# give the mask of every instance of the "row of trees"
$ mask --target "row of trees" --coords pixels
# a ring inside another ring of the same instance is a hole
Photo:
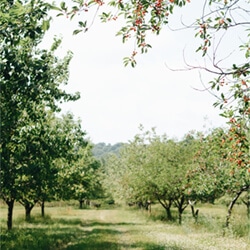
[[[177,207],[179,216],[179,224],[182,220],[182,214],[186,207],[196,201],[202,201],[213,202],[217,199],[227,194],[231,196],[232,200],[229,207],[226,225],[228,226],[231,213],[233,206],[242,193],[248,191],[250,183],[249,172],[245,167],[249,162],[249,149],[247,145],[242,146],[242,150],[246,150],[246,157],[243,162],[239,160],[235,163],[233,154],[242,154],[242,152],[231,152],[229,149],[232,142],[230,135],[230,130],[218,128],[205,135],[201,133],[190,133],[185,136],[183,140],[178,141],[162,136],[157,135],[154,129],[145,132],[141,126],[141,133],[135,136],[134,140],[122,149],[119,155],[115,155],[109,156],[104,168],[104,184],[117,199],[144,205],[152,201],[160,203],[165,210],[168,218],[172,218],[171,210],[173,206]],[[250,135],[248,130],[248,139]]]
[[[68,80],[68,67],[73,54],[69,52],[63,59],[55,56],[56,50],[61,43],[61,39],[55,39],[49,50],[38,48],[49,26],[48,5],[40,1],[9,1],[5,0],[0,2],[0,41],[1,45],[0,52],[1,57],[0,61],[1,109],[1,130],[0,145],[1,159],[0,182],[1,187],[0,196],[8,206],[8,216],[7,225],[8,229],[12,229],[12,218],[14,202],[18,200],[25,208],[26,216],[29,220],[31,211],[35,204],[39,202],[42,206],[42,211],[44,215],[44,202],[54,199],[76,199],[80,201],[94,194],[93,190],[100,187],[95,177],[100,164],[93,158],[90,143],[85,139],[86,133],[82,130],[80,121],[75,121],[73,115],[69,113],[59,116],[59,102],[79,100],[79,93],[71,94],[65,92],[62,87]]]

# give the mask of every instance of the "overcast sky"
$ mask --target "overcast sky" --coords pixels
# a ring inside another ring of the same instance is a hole
[[[193,53],[199,43],[194,37],[194,32],[190,31],[180,32],[172,32],[166,27],[160,36],[149,38],[153,47],[147,54],[138,56],[138,65],[134,68],[123,66],[123,57],[129,56],[133,50],[133,42],[126,44],[122,44],[121,37],[114,36],[119,28],[119,21],[107,24],[100,24],[96,21],[89,31],[73,37],[72,33],[77,24],[62,17],[54,19],[45,40],[46,44],[50,44],[54,34],[63,35],[63,42],[58,55],[63,56],[66,50],[71,50],[74,54],[70,67],[70,77],[67,90],[71,92],[80,91],[81,99],[75,102],[71,102],[62,106],[64,112],[69,111],[82,120],[82,126],[93,143],[103,142],[108,143],[126,142],[132,139],[137,132],[140,123],[147,129],[155,127],[158,134],[166,134],[170,137],[182,138],[189,130],[196,130],[200,131],[208,128],[224,125],[224,119],[219,116],[219,110],[214,108],[212,104],[217,100],[206,91],[198,91],[194,89],[203,89],[201,81],[206,82],[209,78],[203,71],[201,79],[198,71],[171,71],[166,65],[175,69],[185,67],[183,54],[192,63],[196,63],[201,55]]]

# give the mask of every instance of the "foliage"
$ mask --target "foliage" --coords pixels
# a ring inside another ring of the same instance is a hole
[[[195,170],[193,170],[194,175],[192,181],[197,181],[200,183],[199,188],[200,192],[210,193],[212,192],[214,196],[214,199],[218,198],[226,193],[232,194],[236,193],[243,188],[243,189],[249,187],[249,172],[245,167],[249,162],[249,153],[246,149],[244,143],[241,149],[246,151],[244,153],[241,151],[239,152],[235,149],[232,153],[231,149],[235,143],[231,137],[231,128],[229,131],[219,128],[213,130],[209,135],[203,138],[201,144],[200,148],[197,152],[196,159],[196,163],[198,163],[198,168]],[[241,159],[242,153],[245,154],[245,158]],[[195,176],[197,172],[199,173],[196,180]],[[189,174],[192,176],[192,173]]]
[[[105,10],[99,16],[102,22],[116,21],[119,17],[123,17],[126,23],[116,34],[122,37],[122,42],[125,42],[133,38],[135,39],[135,48],[131,57],[124,58],[124,64],[128,66],[129,62],[133,67],[136,65],[135,55],[137,54],[137,48],[142,53],[146,53],[151,46],[146,39],[147,34],[152,33],[159,34],[163,26],[168,23],[168,16],[173,13],[174,7],[176,6],[183,7],[189,0],[164,1],[160,0],[154,1],[144,1],[146,0],[136,1],[111,0],[106,4],[100,0],[88,1],[74,0],[72,5],[68,5],[64,2],[61,2],[60,6],[53,6],[51,7],[59,12],[58,16],[63,15],[67,17],[74,18],[76,14],[81,14],[84,16],[84,20],[79,21],[78,26],[80,27],[72,33],[77,34],[83,31],[86,32],[91,26],[94,21],[88,19],[87,15],[93,8],[96,13],[95,16],[103,9]],[[107,4],[109,8],[105,8]]]
[[[8,217],[8,228],[11,229],[12,225],[12,211],[15,200],[19,200],[30,209],[34,206],[35,202],[44,197],[50,185],[55,173],[55,169],[52,163],[53,159],[58,158],[60,154],[66,153],[68,148],[64,148],[58,143],[60,132],[55,130],[51,121],[53,117],[52,113],[60,110],[58,106],[58,102],[76,100],[79,98],[79,94],[68,94],[60,86],[67,83],[68,79],[68,67],[73,54],[69,53],[61,59],[54,55],[60,43],[60,39],[55,39],[50,50],[45,50],[38,48],[46,31],[49,27],[50,18],[47,14],[49,6],[42,1],[38,0],[36,1],[2,1],[0,5],[0,40],[1,46],[0,50],[1,56],[0,62],[1,108],[1,170],[0,174],[1,192],[1,196],[9,206]]]
[[[22,122],[20,122],[19,126],[15,131],[16,136],[14,138],[17,143],[15,146],[15,151],[18,155],[14,157],[17,160],[15,168],[19,170],[16,179],[16,191],[19,195],[15,199],[20,202],[25,207],[27,215],[28,215],[35,204],[39,201],[48,201],[54,196],[57,169],[54,163],[54,160],[60,157],[61,153],[58,146],[63,142],[61,140],[60,142],[61,134],[56,128],[55,123],[55,118],[52,112],[45,111],[44,109],[35,108],[40,117],[35,120],[31,119],[26,111],[21,118]]]
[[[58,181],[59,187],[58,198],[67,199],[74,199],[80,202],[101,197],[103,193],[102,188],[100,182],[99,172],[100,164],[94,157],[92,153],[92,146],[89,142],[85,142],[85,145],[80,145],[74,152],[74,156],[76,158],[68,162],[68,158],[62,161],[60,160],[57,165],[62,167],[61,168],[58,174]]]
[[[232,211],[233,208],[238,199],[245,191],[249,191],[250,184],[249,171],[249,161],[250,157],[249,150],[249,145],[245,145],[245,140],[240,139],[240,137],[237,138],[237,143],[242,145],[237,146],[232,136],[236,136],[238,135],[234,133],[232,134],[232,128],[225,130],[218,128],[213,130],[210,134],[202,138],[199,149],[197,152],[196,158],[197,168],[188,173],[190,189],[189,191],[194,196],[202,197],[208,199],[212,202],[216,199],[221,197],[227,193],[231,196],[231,200],[228,206],[228,213],[226,223],[227,228],[228,226]]]
[[[222,179],[225,177],[225,169],[228,165],[226,160],[224,158],[224,152],[220,145],[220,138],[224,133],[223,129],[219,128],[212,131],[208,136],[201,136],[194,160],[198,167],[193,169],[187,173],[189,182],[188,183],[189,187],[188,191],[190,195],[200,199],[200,200],[207,201],[214,203],[215,199],[216,199],[224,195],[225,191],[225,183],[226,179]]]
[[[183,178],[188,170],[192,168],[192,162],[194,151],[194,144],[192,140],[186,140],[182,142],[177,142],[173,140],[169,139],[165,136],[158,136],[154,129],[144,132],[141,126],[141,134],[136,135],[133,141],[121,150],[119,156],[111,156],[107,161],[105,165],[105,183],[110,189],[112,194],[116,194],[116,198],[123,199],[127,202],[139,202],[144,204],[149,201],[158,201],[165,209],[171,219],[171,214],[170,209],[173,204],[179,209],[180,217],[187,205],[187,201],[188,195],[185,191],[187,187],[187,179]]]
[[[107,144],[103,142],[95,144],[94,145],[92,151],[95,157],[99,159],[103,159],[104,158],[109,154],[119,154],[120,149],[123,147],[124,143],[119,143],[113,144],[113,145],[109,143]]]
[[[69,95],[59,88],[60,84],[67,83],[68,65],[71,59],[71,55],[66,56],[62,61],[53,55],[57,46],[50,51],[40,50],[37,47],[45,31],[41,28],[43,21],[48,21],[46,17],[47,6],[40,2],[31,2],[23,5],[19,2],[7,9],[3,9],[4,2],[1,6],[2,10],[0,35],[1,43],[1,135],[2,170],[1,173],[2,195],[6,200],[10,194],[11,190],[15,191],[15,176],[16,166],[19,160],[17,150],[19,131],[25,123],[25,118],[33,122],[29,125],[25,124],[27,127],[21,133],[27,133],[30,129],[30,137],[36,129],[33,125],[37,120],[42,119],[42,115],[40,111],[45,108],[57,109],[56,101],[64,100],[74,100],[78,98],[78,95]],[[6,179],[2,174],[9,176]],[[18,15],[18,20],[15,15]],[[8,183],[5,181],[8,178]],[[41,125],[35,124],[39,127]]]

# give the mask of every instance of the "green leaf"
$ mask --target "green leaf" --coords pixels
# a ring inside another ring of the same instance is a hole
[[[84,30],[80,29],[82,30],[77,29],[79,30],[75,30],[73,31],[73,35],[76,35]]]
[[[42,30],[47,31],[49,29],[50,25],[50,20],[43,20],[42,25]]]
[[[49,5],[50,9],[54,10],[61,11],[61,8],[58,7],[54,5]]]
[[[62,2],[61,1],[60,6],[62,10],[66,10],[66,8],[65,5],[66,7],[65,2]]]
[[[87,21],[84,22],[80,21],[78,22],[80,23],[78,23],[80,27],[84,27],[85,29],[87,22]]]

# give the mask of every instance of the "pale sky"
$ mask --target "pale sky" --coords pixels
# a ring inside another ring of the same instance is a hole
[[[82,120],[82,127],[86,132],[91,141],[95,143],[102,142],[113,144],[119,142],[128,142],[139,132],[138,128],[141,123],[147,130],[155,126],[157,134],[166,134],[170,137],[182,138],[185,134],[191,130],[203,131],[209,128],[225,125],[225,119],[219,116],[219,110],[212,105],[217,99],[205,91],[198,91],[193,88],[203,89],[198,71],[172,71],[167,68],[166,63],[170,68],[184,68],[183,55],[193,64],[201,62],[200,55],[194,52],[200,41],[194,38],[194,32],[190,30],[184,32],[171,32],[166,27],[160,36],[150,38],[152,49],[146,54],[137,57],[138,65],[134,68],[124,67],[122,59],[133,51],[133,42],[126,44],[122,44],[121,37],[114,37],[119,28],[119,21],[100,25],[97,21],[88,32],[73,36],[72,31],[77,27],[75,23],[62,17],[55,18],[45,40],[48,45],[53,38],[53,34],[62,34],[63,42],[59,54],[64,55],[66,50],[71,50],[74,54],[70,67],[70,77],[67,90],[71,92],[80,91],[81,99],[75,102],[66,103],[62,107],[64,112],[69,111]],[[213,79],[201,72],[203,82]]]

